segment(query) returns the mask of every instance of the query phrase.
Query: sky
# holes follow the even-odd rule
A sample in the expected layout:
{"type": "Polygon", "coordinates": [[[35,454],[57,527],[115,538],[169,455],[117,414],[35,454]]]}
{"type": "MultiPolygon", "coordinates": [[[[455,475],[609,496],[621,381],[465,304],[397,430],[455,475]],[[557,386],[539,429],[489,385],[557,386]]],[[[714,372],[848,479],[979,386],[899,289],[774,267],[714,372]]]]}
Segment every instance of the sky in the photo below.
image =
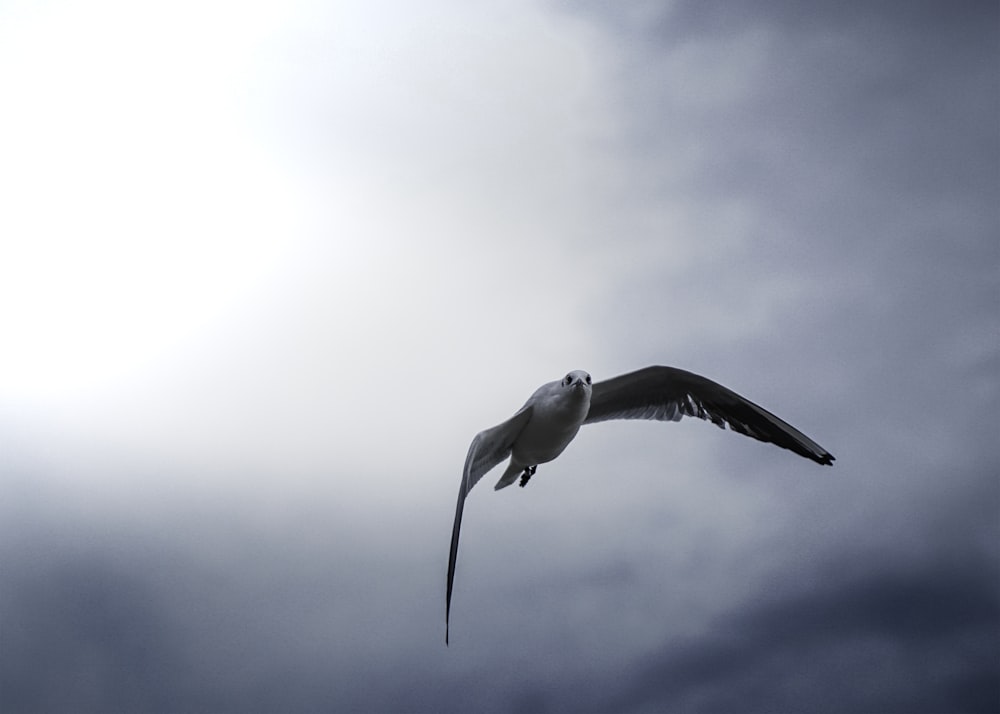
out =
{"type": "Polygon", "coordinates": [[[0,709],[6,712],[984,712],[1000,710],[1000,208],[1000,11],[993,2],[678,2],[201,0],[167,3],[0,1],[0,594],[0,709]],[[540,384],[584,368],[598,381],[654,363],[681,367],[719,381],[789,421],[837,457],[832,469],[699,421],[587,425],[559,460],[541,466],[526,489],[473,489],[466,505],[448,648],[444,642],[445,577],[456,491],[472,436],[508,418],[540,384]]]}

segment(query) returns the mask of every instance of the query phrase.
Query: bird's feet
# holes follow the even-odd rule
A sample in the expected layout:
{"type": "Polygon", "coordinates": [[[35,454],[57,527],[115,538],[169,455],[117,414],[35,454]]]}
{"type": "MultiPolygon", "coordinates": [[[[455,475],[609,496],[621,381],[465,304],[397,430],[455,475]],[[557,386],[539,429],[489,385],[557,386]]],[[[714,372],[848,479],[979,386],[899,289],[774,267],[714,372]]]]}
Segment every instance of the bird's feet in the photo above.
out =
{"type": "Polygon", "coordinates": [[[537,464],[532,466],[526,467],[522,473],[521,478],[519,485],[523,488],[534,474],[537,469],[537,464]]]}

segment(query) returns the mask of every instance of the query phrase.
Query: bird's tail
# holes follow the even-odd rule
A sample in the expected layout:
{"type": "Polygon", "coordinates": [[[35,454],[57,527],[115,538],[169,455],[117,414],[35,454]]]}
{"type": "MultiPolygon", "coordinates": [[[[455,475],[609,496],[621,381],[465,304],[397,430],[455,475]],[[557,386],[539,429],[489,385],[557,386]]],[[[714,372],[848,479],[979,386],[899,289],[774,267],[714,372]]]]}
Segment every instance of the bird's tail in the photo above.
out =
{"type": "Polygon", "coordinates": [[[524,467],[516,464],[512,460],[502,476],[495,485],[494,490],[499,490],[513,484],[518,478],[524,469],[524,467]]]}

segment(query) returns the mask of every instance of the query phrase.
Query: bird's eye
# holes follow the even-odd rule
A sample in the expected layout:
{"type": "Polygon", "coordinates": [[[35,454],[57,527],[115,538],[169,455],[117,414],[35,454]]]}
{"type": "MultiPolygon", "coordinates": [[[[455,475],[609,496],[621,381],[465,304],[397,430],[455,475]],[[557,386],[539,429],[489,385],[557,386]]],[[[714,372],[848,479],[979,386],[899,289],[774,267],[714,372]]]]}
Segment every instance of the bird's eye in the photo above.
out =
{"type": "Polygon", "coordinates": [[[591,384],[592,380],[590,375],[587,375],[585,380],[587,384],[591,384]]]}
{"type": "Polygon", "coordinates": [[[565,385],[569,385],[572,381],[572,376],[569,374],[567,374],[563,381],[564,386],[565,385]]]}

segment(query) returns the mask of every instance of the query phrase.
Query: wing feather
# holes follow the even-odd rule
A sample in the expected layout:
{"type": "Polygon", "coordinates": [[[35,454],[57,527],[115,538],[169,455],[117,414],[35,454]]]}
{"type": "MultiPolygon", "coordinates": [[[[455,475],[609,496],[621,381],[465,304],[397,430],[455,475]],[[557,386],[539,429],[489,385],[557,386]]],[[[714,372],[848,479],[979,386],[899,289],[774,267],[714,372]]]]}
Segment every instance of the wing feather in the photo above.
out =
{"type": "Polygon", "coordinates": [[[457,561],[459,538],[465,500],[469,491],[479,482],[486,473],[509,456],[514,442],[530,419],[532,410],[531,406],[526,405],[512,417],[499,425],[480,432],[475,436],[470,446],[465,463],[459,490],[451,541],[447,580],[446,607],[446,645],[448,640],[450,609],[454,578],[457,561]]]}
{"type": "Polygon", "coordinates": [[[696,417],[761,441],[774,444],[824,465],[832,465],[834,457],[810,438],[773,414],[720,384],[699,375],[676,368],[653,366],[594,384],[589,413],[584,423],[592,423],[614,419],[637,419],[677,421],[683,416],[696,417]]]}

